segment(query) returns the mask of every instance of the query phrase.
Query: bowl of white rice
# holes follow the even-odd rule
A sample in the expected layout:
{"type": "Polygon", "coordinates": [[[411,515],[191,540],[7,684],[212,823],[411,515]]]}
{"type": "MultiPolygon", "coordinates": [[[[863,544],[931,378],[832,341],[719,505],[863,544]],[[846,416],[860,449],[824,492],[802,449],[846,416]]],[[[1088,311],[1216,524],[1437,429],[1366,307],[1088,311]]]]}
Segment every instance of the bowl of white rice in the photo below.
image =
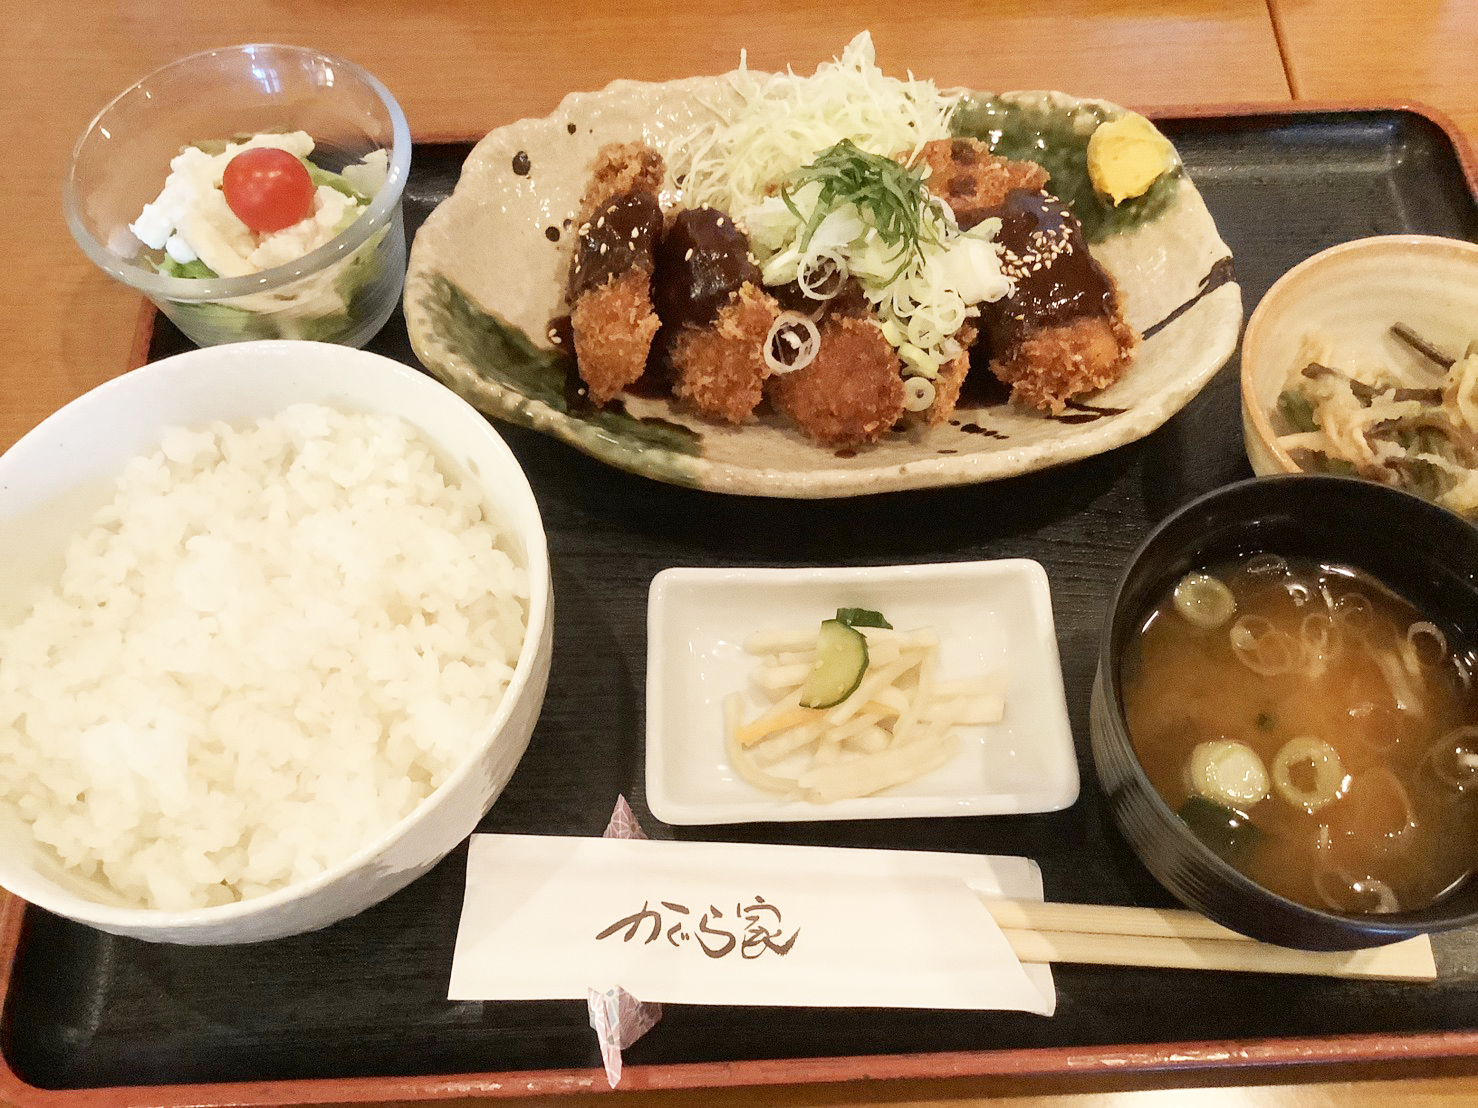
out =
{"type": "Polygon", "coordinates": [[[375,905],[433,866],[472,831],[502,790],[525,750],[542,705],[551,658],[552,598],[546,541],[536,501],[517,460],[483,415],[437,382],[388,358],[338,345],[264,340],[194,350],[124,374],[61,409],[0,456],[0,886],[45,909],[116,934],[172,943],[213,944],[266,940],[322,927],[375,905]]]}

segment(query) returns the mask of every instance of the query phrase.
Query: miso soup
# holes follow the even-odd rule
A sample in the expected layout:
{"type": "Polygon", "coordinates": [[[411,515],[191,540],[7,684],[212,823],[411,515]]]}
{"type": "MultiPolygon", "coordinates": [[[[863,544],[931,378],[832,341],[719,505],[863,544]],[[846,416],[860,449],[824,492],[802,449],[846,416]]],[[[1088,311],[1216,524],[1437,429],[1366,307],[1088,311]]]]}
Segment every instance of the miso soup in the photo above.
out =
{"type": "Polygon", "coordinates": [[[1426,908],[1463,881],[1474,867],[1478,828],[1478,709],[1468,655],[1421,612],[1367,575],[1349,568],[1262,554],[1188,575],[1149,615],[1124,657],[1120,684],[1130,737],[1152,785],[1210,847],[1263,887],[1311,907],[1349,915],[1426,908]]]}

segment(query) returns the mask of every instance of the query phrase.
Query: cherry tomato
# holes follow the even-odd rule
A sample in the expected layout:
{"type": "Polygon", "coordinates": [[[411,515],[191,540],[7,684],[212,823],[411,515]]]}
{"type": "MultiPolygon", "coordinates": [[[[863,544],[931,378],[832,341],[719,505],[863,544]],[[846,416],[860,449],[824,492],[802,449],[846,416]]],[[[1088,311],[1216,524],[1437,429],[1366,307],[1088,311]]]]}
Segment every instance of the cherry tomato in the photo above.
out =
{"type": "Polygon", "coordinates": [[[256,147],[240,152],[228,162],[223,172],[222,187],[227,204],[238,218],[251,230],[261,233],[271,233],[293,225],[308,216],[312,211],[315,188],[307,170],[299,159],[287,151],[269,147],[256,147]]]}

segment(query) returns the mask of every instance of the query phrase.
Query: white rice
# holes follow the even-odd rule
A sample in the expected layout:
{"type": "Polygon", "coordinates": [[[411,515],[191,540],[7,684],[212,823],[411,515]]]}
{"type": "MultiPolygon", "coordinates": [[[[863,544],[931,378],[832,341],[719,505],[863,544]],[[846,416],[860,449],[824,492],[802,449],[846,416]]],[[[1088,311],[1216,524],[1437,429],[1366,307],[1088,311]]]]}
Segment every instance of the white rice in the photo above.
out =
{"type": "Polygon", "coordinates": [[[170,910],[229,903],[310,878],[357,850],[410,812],[461,763],[506,690],[525,634],[529,584],[474,485],[449,481],[414,429],[401,420],[301,404],[248,428],[171,432],[153,455],[134,459],[119,480],[115,499],[70,546],[62,578],[18,625],[0,629],[0,795],[77,877],[102,881],[129,902],[170,910]]]}

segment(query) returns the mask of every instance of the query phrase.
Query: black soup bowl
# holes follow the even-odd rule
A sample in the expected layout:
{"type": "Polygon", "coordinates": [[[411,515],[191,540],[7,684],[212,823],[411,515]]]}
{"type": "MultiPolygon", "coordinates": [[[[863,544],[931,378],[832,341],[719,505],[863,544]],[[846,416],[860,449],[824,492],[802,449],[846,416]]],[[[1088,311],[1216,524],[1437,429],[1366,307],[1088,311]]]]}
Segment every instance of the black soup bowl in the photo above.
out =
{"type": "MultiPolygon", "coordinates": [[[[1336,950],[1373,946],[1478,922],[1478,875],[1470,876],[1437,902],[1421,910],[1354,916],[1304,906],[1260,887],[1203,843],[1154,788],[1137,758],[1126,723],[1120,675],[1148,615],[1181,577],[1192,571],[1254,553],[1310,558],[1361,569],[1406,599],[1447,634],[1449,645],[1472,662],[1478,641],[1478,528],[1434,504],[1389,487],[1345,477],[1291,475],[1259,478],[1228,485],[1187,504],[1161,523],[1132,557],[1118,585],[1101,638],[1090,718],[1093,759],[1115,822],[1146,868],[1179,900],[1220,923],[1254,938],[1294,948],[1336,950]]],[[[1474,865],[1478,870],[1478,841],[1474,841],[1474,865]]]]}

